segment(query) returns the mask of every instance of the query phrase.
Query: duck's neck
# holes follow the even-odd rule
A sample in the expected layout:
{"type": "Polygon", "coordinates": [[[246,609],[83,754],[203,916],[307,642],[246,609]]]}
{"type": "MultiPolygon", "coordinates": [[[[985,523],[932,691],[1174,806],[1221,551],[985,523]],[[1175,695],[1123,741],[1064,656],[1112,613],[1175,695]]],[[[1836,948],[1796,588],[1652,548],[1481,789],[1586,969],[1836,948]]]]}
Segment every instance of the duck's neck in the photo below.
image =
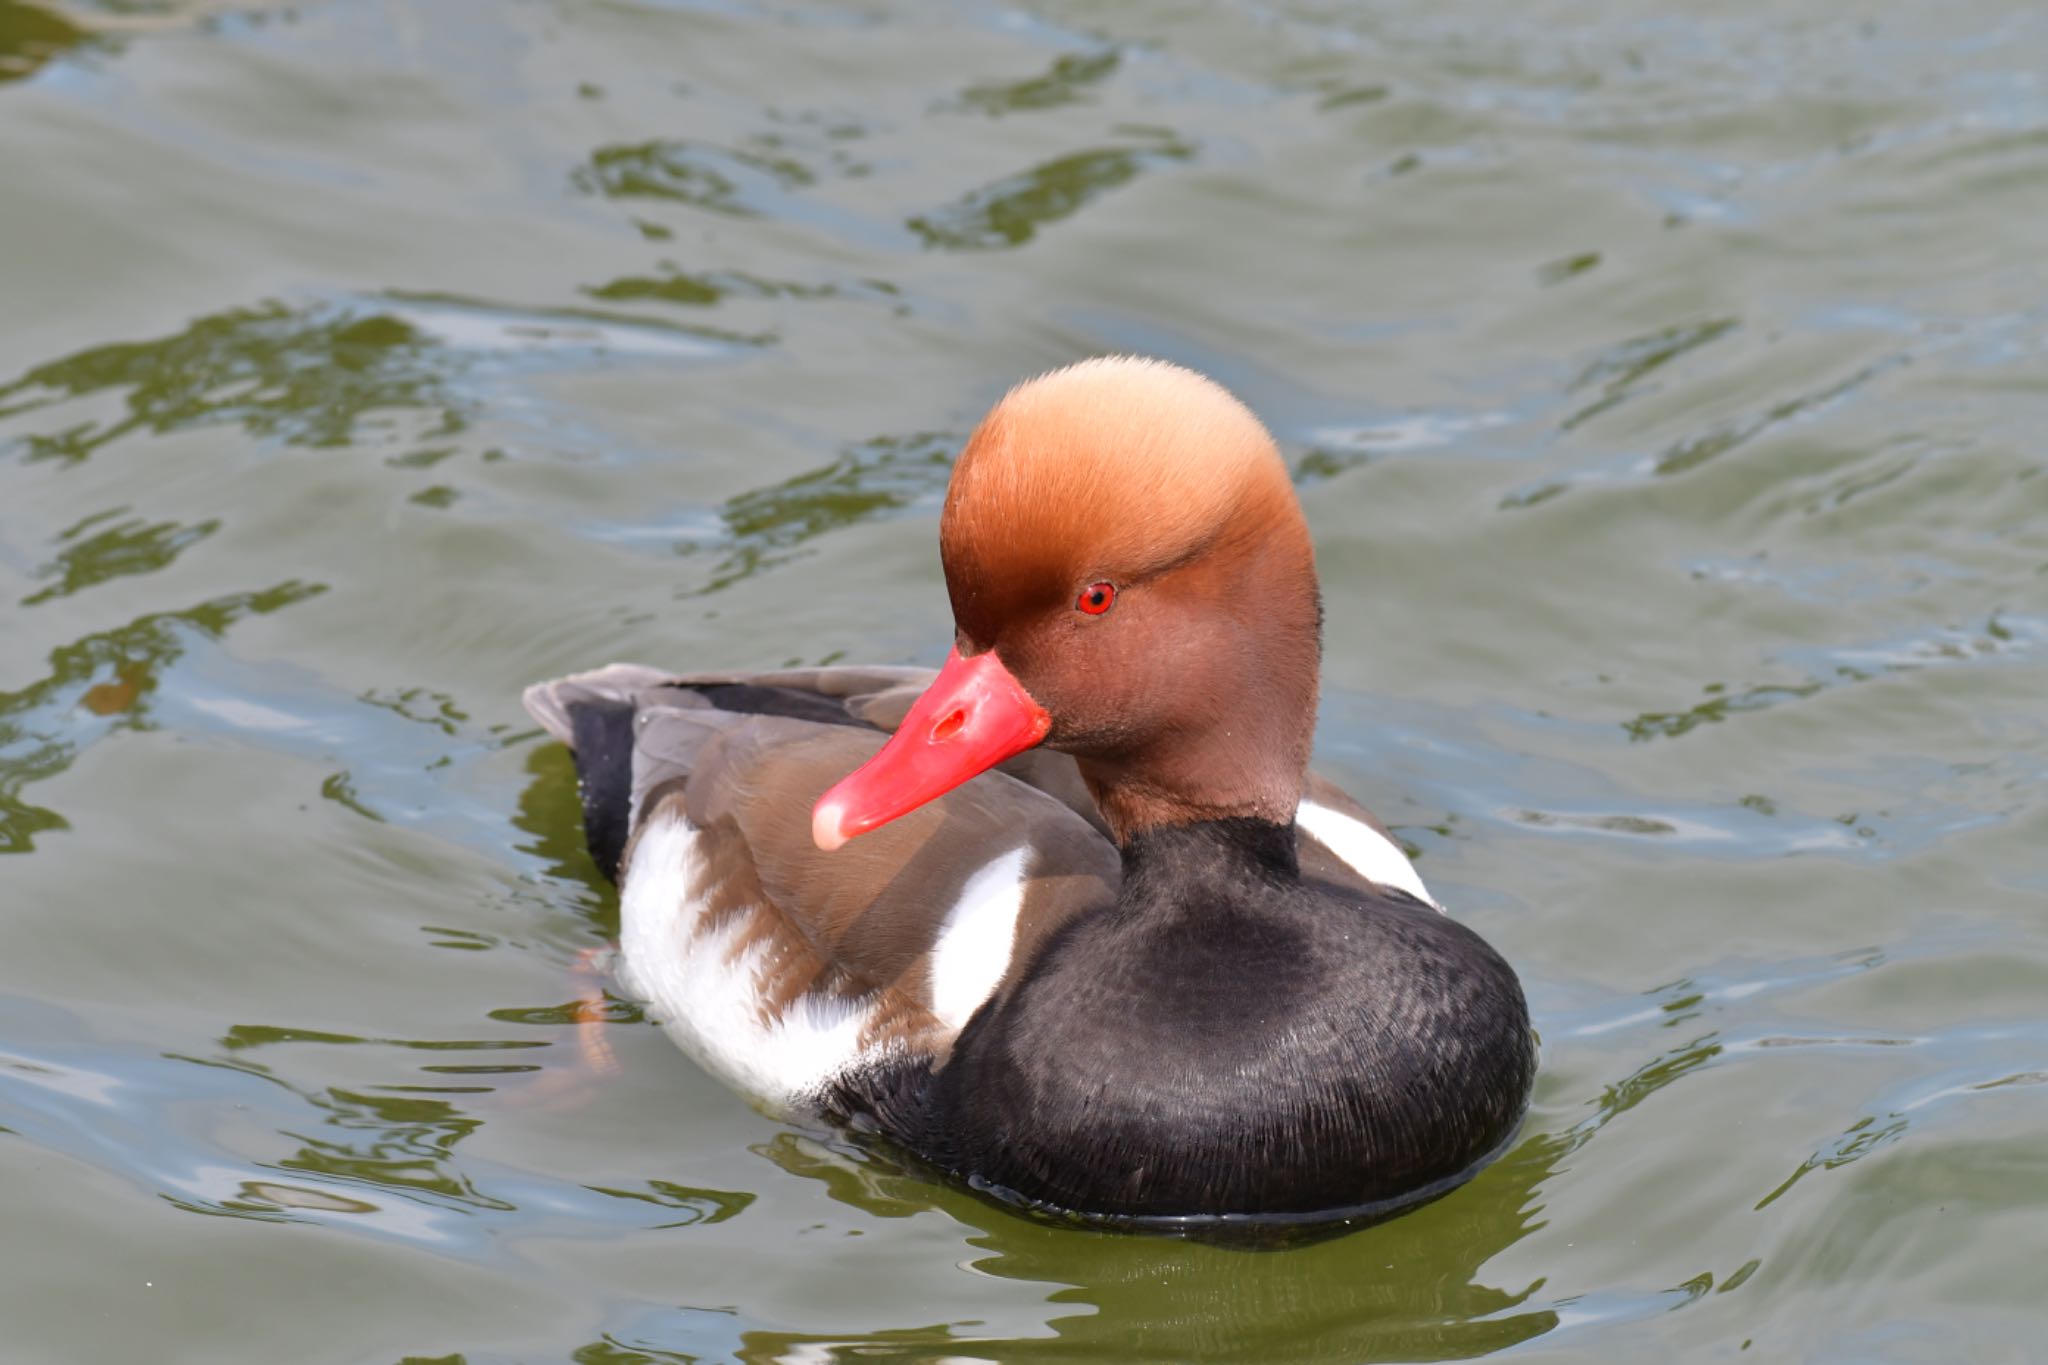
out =
{"type": "Polygon", "coordinates": [[[1250,817],[1235,817],[1218,820],[1154,827],[1136,833],[1121,846],[1123,873],[1119,902],[1126,907],[1185,903],[1191,888],[1211,891],[1252,881],[1280,888],[1293,886],[1300,881],[1296,836],[1292,821],[1284,824],[1250,817]]]}
{"type": "Polygon", "coordinates": [[[1076,753],[1077,767],[1118,845],[1123,846],[1148,833],[1185,826],[1242,820],[1279,826],[1291,826],[1300,800],[1316,711],[1313,673],[1305,690],[1289,697],[1279,687],[1264,707],[1241,707],[1219,702],[1211,714],[1194,716],[1195,724],[1151,736],[1148,744],[1113,752],[1076,753]]]}
{"type": "Polygon", "coordinates": [[[1278,751],[1247,736],[1245,741],[1179,754],[1146,755],[1139,759],[1078,757],[1076,766],[1120,847],[1149,832],[1202,823],[1242,820],[1278,825],[1291,824],[1301,795],[1303,766],[1299,757],[1307,742],[1276,737],[1278,751]]]}

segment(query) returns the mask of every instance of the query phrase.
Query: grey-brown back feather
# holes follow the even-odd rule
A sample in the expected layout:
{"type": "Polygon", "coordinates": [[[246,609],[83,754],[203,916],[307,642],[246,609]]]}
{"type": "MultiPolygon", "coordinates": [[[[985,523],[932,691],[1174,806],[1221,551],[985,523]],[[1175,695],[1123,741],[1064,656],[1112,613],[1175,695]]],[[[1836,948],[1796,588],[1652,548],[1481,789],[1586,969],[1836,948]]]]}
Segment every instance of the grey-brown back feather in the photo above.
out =
{"type": "Polygon", "coordinates": [[[1068,918],[1113,902],[1120,877],[1119,857],[1104,833],[1069,802],[1088,797],[1069,758],[1047,753],[1033,775],[1067,787],[1066,799],[1006,770],[988,773],[828,855],[814,847],[809,810],[826,787],[873,756],[902,714],[934,675],[912,669],[822,669],[763,674],[672,674],[635,665],[613,666],[527,689],[526,706],[547,730],[575,748],[593,848],[618,843],[606,871],[626,866],[629,844],[615,830],[636,831],[655,809],[674,810],[691,823],[709,884],[758,886],[789,933],[799,935],[853,985],[894,988],[921,1005],[929,1005],[928,955],[967,881],[990,862],[1021,846],[1029,850],[1012,962],[1022,962],[1068,918]],[[853,725],[721,709],[720,688],[791,689],[841,704],[853,725]],[[591,717],[623,717],[631,732],[625,751],[591,717]]]}

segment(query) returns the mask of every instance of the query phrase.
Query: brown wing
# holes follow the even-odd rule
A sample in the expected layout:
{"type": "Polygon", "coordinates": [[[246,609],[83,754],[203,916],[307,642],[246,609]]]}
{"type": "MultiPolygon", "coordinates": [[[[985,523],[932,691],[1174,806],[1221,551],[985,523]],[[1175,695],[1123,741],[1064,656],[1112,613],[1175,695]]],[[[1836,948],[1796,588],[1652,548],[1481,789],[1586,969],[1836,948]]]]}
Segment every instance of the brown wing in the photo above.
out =
{"type": "MultiPolygon", "coordinates": [[[[913,699],[931,675],[910,670],[833,669],[761,675],[671,675],[626,664],[531,689],[528,708],[555,734],[574,743],[578,708],[631,706],[630,788],[621,792],[634,832],[662,811],[680,813],[699,834],[694,846],[705,861],[699,878],[719,924],[722,916],[747,915],[745,940],[771,942],[778,968],[766,1008],[775,1011],[805,992],[887,990],[920,1009],[930,1007],[931,952],[950,913],[977,872],[1022,848],[1023,887],[1010,962],[1027,962],[1044,939],[1073,916],[1114,901],[1120,862],[1108,840],[1065,803],[1003,772],[988,773],[830,854],[817,849],[811,840],[810,809],[824,789],[871,756],[886,739],[882,729],[787,714],[724,710],[719,688],[756,689],[722,696],[730,704],[778,705],[757,689],[797,689],[848,708],[887,707],[898,691],[913,699]]],[[[606,779],[584,768],[579,748],[579,771],[588,794],[606,779]]]]}

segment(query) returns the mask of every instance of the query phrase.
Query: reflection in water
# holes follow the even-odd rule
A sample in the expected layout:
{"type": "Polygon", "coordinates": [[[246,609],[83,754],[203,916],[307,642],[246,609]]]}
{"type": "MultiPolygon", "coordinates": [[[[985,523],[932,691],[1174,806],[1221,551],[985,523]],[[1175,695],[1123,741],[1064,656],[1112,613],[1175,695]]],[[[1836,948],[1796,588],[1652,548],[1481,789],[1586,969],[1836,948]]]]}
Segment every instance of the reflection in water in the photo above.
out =
{"type": "MultiPolygon", "coordinates": [[[[1547,478],[1502,498],[1503,510],[1535,508],[1576,487],[1636,481],[1646,475],[1665,477],[1686,474],[1764,435],[1812,417],[1840,403],[1876,379],[1915,360],[1918,350],[1907,346],[1816,387],[1771,402],[1738,417],[1715,422],[1702,431],[1679,438],[1647,461],[1632,453],[1618,462],[1581,468],[1561,478],[1547,478]]],[[[1633,398],[1658,391],[1653,379],[1663,367],[1740,329],[1738,319],[1724,318],[1676,325],[1619,343],[1572,382],[1572,391],[1597,386],[1600,396],[1564,417],[1558,429],[1567,434],[1633,398]]],[[[1912,467],[1910,460],[1843,494],[1848,497],[1894,481],[1912,467]]]]}
{"type": "MultiPolygon", "coordinates": [[[[496,1253],[505,1233],[545,1228],[569,1235],[612,1236],[622,1230],[675,1231],[727,1221],[754,1202],[751,1193],[694,1187],[663,1179],[583,1185],[459,1151],[487,1120],[473,1107],[488,1085],[298,1085],[287,1077],[292,1047],[308,1044],[443,1054],[550,1046],[528,1040],[412,1040],[368,1038],[258,1025],[237,1025],[221,1038],[219,1056],[186,1056],[97,1041],[84,1021],[45,1004],[0,996],[0,1035],[11,1040],[0,1056],[0,1111],[7,1131],[48,1150],[97,1164],[187,1212],[265,1222],[311,1222],[410,1241],[473,1258],[496,1253]],[[280,1051],[266,1063],[253,1054],[280,1051]]],[[[426,1070],[407,1062],[396,1075],[426,1070]]]]}
{"type": "MultiPolygon", "coordinates": [[[[513,1212],[517,1205],[484,1194],[453,1158],[456,1145],[480,1126],[481,1121],[464,1115],[448,1100],[412,1095],[382,1095],[334,1088],[302,1096],[324,1127],[279,1134],[300,1143],[296,1151],[263,1165],[268,1169],[318,1177],[317,1186],[359,1187],[386,1197],[394,1193],[434,1196],[438,1201],[479,1209],[513,1212]]],[[[231,1201],[201,1200],[171,1201],[193,1212],[240,1213],[231,1201]]],[[[351,1201],[372,1209],[380,1207],[376,1199],[351,1201]]]]}
{"type": "Polygon", "coordinates": [[[590,855],[584,833],[581,802],[573,760],[565,746],[544,743],[529,750],[525,765],[530,778],[521,789],[512,823],[530,837],[516,849],[541,863],[536,873],[555,885],[558,897],[573,898],[573,910],[607,940],[618,933],[617,904],[608,882],[590,855]]]}
{"type": "MultiPolygon", "coordinates": [[[[167,337],[91,347],[0,382],[0,457],[74,464],[97,458],[123,440],[231,424],[262,446],[396,450],[384,462],[404,469],[432,465],[451,453],[480,398],[453,392],[455,378],[585,360],[592,346],[618,351],[657,345],[663,356],[711,354],[713,348],[651,329],[510,314],[479,305],[419,298],[362,304],[266,305],[207,314],[167,337]]],[[[63,814],[22,800],[25,785],[63,772],[81,746],[113,730],[151,728],[170,670],[198,641],[218,641],[238,618],[291,606],[325,591],[325,585],[288,579],[266,589],[218,597],[181,610],[157,611],[54,650],[45,679],[0,696],[0,852],[28,851],[41,831],[67,827],[63,814]]],[[[222,532],[225,516],[175,522],[123,505],[99,509],[54,534],[49,558],[32,571],[39,584],[18,605],[48,611],[100,584],[166,569],[222,532]]],[[[338,697],[312,697],[314,714],[283,714],[304,683],[288,676],[220,679],[228,698],[201,697],[178,711],[181,724],[234,728],[236,717],[257,718],[267,746],[301,744],[325,756],[341,749],[375,768],[379,750],[338,697]]],[[[453,736],[468,718],[450,697],[398,688],[360,700],[453,736]]],[[[401,771],[417,782],[409,751],[383,772],[335,772],[322,794],[371,818],[384,818],[376,789],[401,771]]],[[[427,807],[445,814],[450,801],[443,791],[427,807]]]]}
{"type": "Polygon", "coordinates": [[[1845,377],[1813,390],[1773,403],[1761,411],[1717,425],[1700,434],[1679,440],[1657,456],[1652,472],[1665,476],[1686,473],[1778,426],[1805,417],[1840,400],[1873,379],[1908,361],[1908,353],[1901,352],[1859,369],[1845,377]]]}
{"type": "Polygon", "coordinates": [[[84,460],[108,444],[136,432],[160,434],[203,425],[238,423],[253,436],[299,446],[336,447],[352,443],[367,417],[407,409],[424,416],[417,435],[422,441],[445,441],[466,427],[465,407],[446,392],[441,378],[449,364],[429,357],[436,344],[403,319],[325,306],[296,310],[273,304],[204,316],[176,335],[145,342],[101,346],[43,365],[0,387],[0,420],[40,411],[61,418],[61,405],[110,390],[121,392],[124,412],[113,420],[69,419],[11,440],[0,435],[0,457],[17,450],[30,459],[84,460]]]}
{"type": "MultiPolygon", "coordinates": [[[[300,1144],[294,1152],[263,1164],[265,1168],[319,1177],[318,1187],[360,1187],[365,1194],[394,1192],[482,1210],[515,1211],[516,1204],[480,1192],[475,1179],[456,1160],[456,1145],[480,1128],[482,1121],[459,1110],[452,1098],[414,1093],[385,1093],[329,1087],[316,1091],[294,1091],[323,1126],[309,1129],[302,1123],[279,1129],[277,1135],[300,1144]]],[[[291,1044],[398,1047],[441,1052],[495,1051],[506,1048],[546,1047],[544,1042],[520,1040],[388,1040],[257,1025],[235,1025],[219,1041],[229,1056],[216,1061],[190,1057],[195,1064],[242,1070],[276,1081],[272,1068],[234,1056],[259,1048],[291,1044]]],[[[229,1201],[172,1201],[195,1212],[239,1212],[229,1201]]],[[[443,1087],[449,1096],[485,1089],[476,1085],[443,1087]]],[[[428,1087],[392,1086],[391,1091],[417,1092],[428,1087]]],[[[372,1198],[371,1211],[383,1205],[372,1198]]]]}
{"type": "Polygon", "coordinates": [[[613,199],[660,199],[733,216],[754,216],[748,190],[761,185],[784,191],[806,187],[817,178],[800,162],[766,148],[721,149],[686,141],[656,140],[637,144],[604,146],[594,151],[587,162],[572,173],[572,183],[583,192],[613,199]]]}
{"type": "Polygon", "coordinates": [[[1677,738],[1702,725],[1720,723],[1733,716],[1770,707],[1782,702],[1811,697],[1827,685],[1819,680],[1793,685],[1762,685],[1731,693],[1721,684],[1707,684],[1709,699],[1682,711],[1642,713],[1622,725],[1631,740],[1642,741],[1658,738],[1677,738]]]}
{"type": "Polygon", "coordinates": [[[449,738],[460,738],[471,718],[455,697],[443,691],[418,687],[406,687],[391,689],[372,689],[359,699],[370,706],[388,711],[407,720],[430,726],[449,738]]]}
{"type": "Polygon", "coordinates": [[[27,78],[56,57],[91,40],[91,35],[49,9],[15,0],[0,0],[0,83],[27,78]]]}
{"type": "Polygon", "coordinates": [[[115,730],[151,728],[151,702],[164,675],[196,638],[218,640],[237,619],[289,607],[324,592],[323,585],[289,581],[264,590],[219,597],[181,611],[150,614],[122,627],[88,636],[52,651],[48,676],[18,691],[0,693],[0,853],[30,851],[39,832],[70,827],[63,815],[21,800],[22,786],[63,773],[82,746],[115,730]]]}
{"type": "MultiPolygon", "coordinates": [[[[869,1152],[786,1133],[758,1150],[789,1172],[821,1180],[833,1197],[878,1217],[903,1217],[937,1208],[971,1229],[968,1240],[988,1253],[973,1262],[985,1274],[1052,1286],[1055,1337],[1001,1341],[999,1359],[1240,1361],[1254,1358],[1341,1362],[1465,1358],[1496,1350],[1550,1330],[1556,1314],[1526,1305],[1539,1284],[1509,1292],[1477,1282],[1483,1263],[1536,1226],[1537,1189],[1566,1149],[1554,1141],[1533,1137],[1457,1193],[1402,1218],[1328,1242],[1278,1251],[1244,1251],[1158,1237],[1074,1230],[1022,1217],[869,1152]]],[[[747,1360],[788,1360],[804,1345],[848,1340],[756,1331],[748,1334],[747,1360]]],[[[987,1358],[995,1343],[959,1339],[944,1328],[923,1345],[944,1346],[967,1359],[987,1358]]]]}
{"type": "Polygon", "coordinates": [[[736,270],[690,272],[663,261],[660,274],[623,276],[582,291],[589,296],[609,303],[655,303],[708,308],[726,300],[790,300],[805,302],[850,298],[895,299],[901,290],[884,280],[870,278],[844,283],[811,284],[766,278],[736,270]]]}
{"type": "Polygon", "coordinates": [[[36,577],[56,581],[21,600],[22,606],[35,606],[59,597],[68,596],[115,577],[153,572],[169,566],[183,550],[207,538],[221,527],[220,519],[212,518],[189,525],[167,522],[150,523],[138,518],[128,518],[88,536],[86,532],[126,512],[126,507],[99,512],[60,532],[57,539],[61,547],[53,561],[36,571],[36,577]]]}
{"type": "Polygon", "coordinates": [[[1708,699],[1683,710],[1643,713],[1622,724],[1632,741],[1682,737],[1702,725],[1722,723],[1734,716],[1808,698],[1827,690],[1930,667],[2003,661],[2028,662],[2048,641],[2048,618],[1994,610],[1980,628],[1926,627],[1902,639],[1867,645],[1825,646],[1797,651],[1786,662],[1804,665],[1809,676],[1800,682],[1758,685],[1733,691],[1720,682],[1703,686],[1708,699]]]}
{"type": "MultiPolygon", "coordinates": [[[[766,488],[753,490],[728,500],[718,512],[727,536],[715,548],[723,552],[700,593],[713,592],[793,558],[796,547],[826,532],[938,501],[950,475],[950,460],[959,438],[946,433],[925,432],[901,437],[877,437],[847,451],[831,463],[766,488]]],[[[693,552],[699,547],[686,543],[678,549],[693,552]]]]}
{"type": "MultiPolygon", "coordinates": [[[[730,1357],[702,1352],[664,1349],[657,1341],[680,1340],[721,1344],[734,1338],[737,1313],[731,1310],[682,1309],[668,1311],[643,1330],[612,1333],[573,1351],[568,1358],[576,1365],[694,1365],[730,1357]]],[[[445,1365],[496,1365],[495,1358],[462,1356],[446,1358],[445,1365]]],[[[436,1361],[402,1362],[402,1365],[444,1365],[436,1361]]]]}
{"type": "Polygon", "coordinates": [[[1113,49],[1089,53],[1069,53],[1058,56],[1044,74],[1012,82],[985,82],[971,86],[959,96],[959,107],[993,115],[1041,110],[1082,101],[1090,89],[1108,80],[1121,66],[1121,53],[1113,49]]]}
{"type": "Polygon", "coordinates": [[[659,1229],[715,1224],[737,1216],[755,1201],[753,1193],[710,1191],[682,1186],[670,1181],[648,1180],[641,1190],[588,1186],[593,1192],[621,1199],[641,1202],[663,1210],[664,1220],[648,1226],[659,1229]]]}
{"type": "Polygon", "coordinates": [[[928,248],[947,250],[1007,249],[1027,244],[1042,228],[1072,216],[1107,192],[1127,184],[1147,170],[1193,157],[1195,145],[1170,136],[1159,136],[1151,146],[1135,148],[1102,148],[1069,154],[977,188],[952,203],[909,220],[907,225],[928,248]]]}
{"type": "Polygon", "coordinates": [[[697,232],[691,218],[706,213],[729,219],[764,219],[802,225],[842,240],[866,241],[881,249],[893,249],[901,242],[894,228],[832,202],[829,184],[865,177],[875,169],[855,149],[870,131],[858,120],[816,111],[776,111],[766,116],[773,126],[722,145],[686,138],[663,137],[598,146],[568,176],[578,192],[629,206],[632,224],[647,240],[672,241],[679,232],[697,232]]]}
{"type": "Polygon", "coordinates": [[[1595,1113],[1558,1138],[1558,1155],[1562,1156],[1578,1150],[1610,1120],[1634,1108],[1673,1082],[1713,1062],[1723,1051],[1717,1035],[1710,1032],[1653,1058],[1621,1081],[1605,1087],[1595,1106],[1595,1113]]]}
{"type": "Polygon", "coordinates": [[[1567,388],[1572,393],[1596,387],[1598,398],[1564,418],[1560,430],[1569,431],[1644,391],[1645,382],[1673,362],[1728,335],[1739,326],[1739,320],[1730,316],[1676,324],[1614,344],[1597,357],[1567,388]]]}
{"type": "Polygon", "coordinates": [[[1849,1164],[1900,1139],[1908,1129],[1908,1120],[1903,1114],[1891,1113],[1881,1125],[1874,1115],[1864,1115],[1854,1122],[1842,1133],[1808,1158],[1782,1183],[1761,1199],[1754,1207],[1761,1211],[1788,1193],[1802,1179],[1816,1170],[1832,1170],[1849,1164]]]}

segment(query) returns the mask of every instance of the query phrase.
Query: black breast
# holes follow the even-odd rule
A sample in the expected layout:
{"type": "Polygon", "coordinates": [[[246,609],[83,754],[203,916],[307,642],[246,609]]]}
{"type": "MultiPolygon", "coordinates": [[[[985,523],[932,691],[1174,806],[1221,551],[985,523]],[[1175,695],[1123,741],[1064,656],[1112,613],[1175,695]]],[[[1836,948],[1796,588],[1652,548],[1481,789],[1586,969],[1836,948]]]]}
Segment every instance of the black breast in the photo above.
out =
{"type": "Polygon", "coordinates": [[[917,1114],[893,1113],[897,1135],[931,1160],[1017,1199],[1069,1212],[1129,1219],[1240,1215],[1288,1218],[1397,1205],[1456,1184],[1511,1137],[1525,1107],[1536,1061],[1524,998],[1512,970],[1478,935],[1405,896],[1375,897],[1302,881],[1295,871],[1292,830],[1245,820],[1153,832],[1127,849],[1124,891],[1116,909],[1071,925],[1015,983],[967,1025],[946,1064],[918,1088],[917,1114]]]}

